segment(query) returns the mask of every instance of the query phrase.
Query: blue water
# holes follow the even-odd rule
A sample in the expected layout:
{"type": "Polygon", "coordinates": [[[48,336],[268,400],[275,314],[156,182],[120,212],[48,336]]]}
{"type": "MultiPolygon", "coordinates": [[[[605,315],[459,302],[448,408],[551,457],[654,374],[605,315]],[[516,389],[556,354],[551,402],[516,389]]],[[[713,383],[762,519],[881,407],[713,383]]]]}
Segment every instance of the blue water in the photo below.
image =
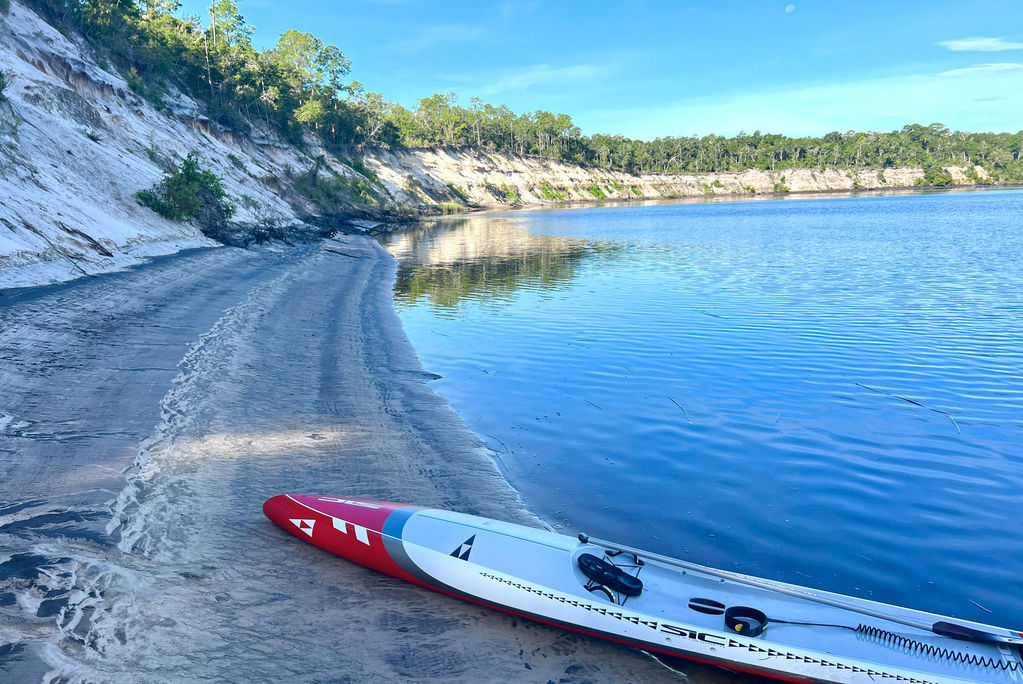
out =
{"type": "Polygon", "coordinates": [[[709,565],[1010,627],[1023,625],[1023,190],[923,194],[919,195],[541,210],[442,221],[434,228],[391,238],[387,246],[399,260],[396,306],[426,368],[443,376],[435,386],[499,456],[499,465],[532,508],[567,532],[582,531],[709,565]]]}

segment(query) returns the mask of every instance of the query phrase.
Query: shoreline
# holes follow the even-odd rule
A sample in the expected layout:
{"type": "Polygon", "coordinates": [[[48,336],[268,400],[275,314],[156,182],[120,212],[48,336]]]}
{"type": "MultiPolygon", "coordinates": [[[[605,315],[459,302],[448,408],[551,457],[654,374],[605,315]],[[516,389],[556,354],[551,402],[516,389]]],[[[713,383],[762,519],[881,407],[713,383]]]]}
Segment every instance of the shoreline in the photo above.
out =
{"type": "MultiPolygon", "coordinates": [[[[430,386],[433,376],[424,368],[394,306],[393,290],[398,262],[377,240],[370,238],[378,260],[362,298],[376,314],[362,317],[371,323],[367,331],[378,344],[370,365],[386,399],[387,412],[402,419],[427,448],[419,448],[400,456],[410,459],[423,479],[402,484],[394,499],[553,530],[552,525],[528,508],[517,489],[500,473],[497,454],[486,447],[483,438],[473,431],[445,397],[430,386]]],[[[400,597],[392,601],[378,596],[379,610],[403,612],[412,623],[425,620],[446,622],[444,633],[447,645],[472,654],[473,672],[417,672],[416,681],[483,681],[498,677],[498,670],[507,666],[507,676],[516,679],[525,672],[530,680],[571,682],[626,681],[638,683],[686,680],[698,684],[723,684],[747,682],[757,679],[687,660],[670,664],[640,650],[584,636],[413,587],[430,609],[408,611],[400,596],[406,590],[405,583],[368,571],[371,577],[390,584],[400,597]]],[[[398,646],[402,650],[423,647],[412,633],[407,643],[398,646]]],[[[342,494],[360,495],[361,489],[344,488],[342,494]]],[[[274,528],[273,533],[291,542],[290,536],[274,528]]],[[[383,632],[379,639],[395,639],[393,632],[383,632]]],[[[334,557],[326,556],[327,564],[340,562],[334,557]]]]}
{"type": "Polygon", "coordinates": [[[812,190],[777,193],[728,193],[704,195],[690,195],[674,197],[621,199],[613,198],[556,202],[547,201],[510,204],[498,204],[470,207],[464,212],[441,213],[426,215],[420,220],[428,221],[452,217],[548,209],[577,209],[612,207],[705,204],[739,202],[823,199],[850,199],[860,197],[908,196],[962,192],[981,192],[1020,189],[1023,185],[964,184],[941,187],[924,186],[916,187],[868,188],[852,190],[812,190]]]}
{"type": "Polygon", "coordinates": [[[0,575],[0,587],[11,584],[20,601],[5,611],[4,641],[13,641],[16,658],[0,660],[0,670],[22,681],[47,672],[72,682],[138,677],[151,681],[318,679],[340,669],[357,681],[484,681],[496,677],[538,680],[655,682],[673,677],[664,665],[641,652],[539,625],[416,587],[343,561],[296,541],[261,515],[263,500],[284,492],[366,496],[452,509],[539,526],[485,449],[444,397],[434,392],[393,306],[392,290],[397,263],[374,239],[351,235],[323,245],[255,250],[202,250],[116,274],[52,288],[4,302],[5,319],[44,329],[70,329],[74,339],[54,336],[43,350],[14,346],[0,372],[10,399],[32,396],[39,409],[26,406],[0,429],[0,442],[25,439],[18,426],[28,421],[40,451],[13,461],[19,491],[4,491],[6,502],[26,507],[11,549],[33,554],[32,583],[0,575]],[[62,443],[67,413],[95,443],[89,448],[67,446],[74,468],[63,474],[50,468],[47,441],[62,443]],[[186,311],[199,308],[198,341],[165,345],[170,302],[186,311]],[[87,536],[50,538],[47,526],[56,513],[92,519],[87,536]],[[147,350],[145,364],[160,367],[152,380],[137,386],[135,355],[107,351],[127,347],[147,350]],[[18,606],[35,605],[37,593],[64,607],[49,619],[26,613],[18,606]],[[92,472],[98,489],[79,505],[80,472],[92,472]],[[54,385],[82,388],[61,402],[51,402],[54,385]],[[127,410],[139,416],[132,431],[119,430],[127,410]],[[116,301],[96,299],[115,284],[116,301]],[[146,428],[146,415],[160,415],[156,428],[146,428]],[[100,384],[90,378],[102,368],[109,378],[100,384]],[[94,300],[103,317],[81,309],[94,300]],[[68,360],[37,364],[36,355],[68,360]],[[211,282],[220,299],[208,306],[211,282]],[[162,274],[158,292],[151,285],[154,274],[162,274]]]}

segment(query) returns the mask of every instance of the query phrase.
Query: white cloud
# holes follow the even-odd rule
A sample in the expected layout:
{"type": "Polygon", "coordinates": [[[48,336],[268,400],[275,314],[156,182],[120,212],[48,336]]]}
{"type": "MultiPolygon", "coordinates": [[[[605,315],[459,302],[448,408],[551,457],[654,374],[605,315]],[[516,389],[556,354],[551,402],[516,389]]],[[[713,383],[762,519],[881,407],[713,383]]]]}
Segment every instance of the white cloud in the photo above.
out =
{"type": "Polygon", "coordinates": [[[785,12],[788,13],[795,11],[796,7],[794,4],[788,4],[785,8],[785,12]]]}
{"type": "Polygon", "coordinates": [[[939,76],[947,76],[966,75],[987,73],[992,74],[997,73],[1008,74],[1023,71],[1023,64],[1017,63],[989,63],[956,69],[940,73],[939,76]]]}
{"type": "Polygon", "coordinates": [[[960,39],[939,42],[938,44],[943,46],[953,51],[983,51],[987,52],[994,51],[1018,50],[1023,49],[1023,43],[1007,41],[1002,38],[984,37],[969,37],[960,39]]]}

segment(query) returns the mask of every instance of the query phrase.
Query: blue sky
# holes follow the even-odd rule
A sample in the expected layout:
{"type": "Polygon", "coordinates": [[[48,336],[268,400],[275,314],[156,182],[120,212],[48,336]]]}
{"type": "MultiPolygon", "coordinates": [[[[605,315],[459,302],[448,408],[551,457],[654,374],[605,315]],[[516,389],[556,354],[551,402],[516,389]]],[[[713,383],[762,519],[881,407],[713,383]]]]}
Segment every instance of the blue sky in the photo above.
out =
{"type": "MultiPolygon", "coordinates": [[[[819,135],[832,130],[894,130],[907,123],[940,123],[962,131],[1017,131],[1023,129],[1023,2],[1019,0],[932,0],[925,2],[722,0],[711,2],[621,0],[617,2],[560,0],[533,1],[323,0],[238,0],[242,15],[256,27],[255,42],[259,48],[271,47],[286,28],[309,32],[340,48],[353,63],[351,76],[385,97],[409,107],[435,92],[456,92],[465,106],[473,95],[520,112],[542,109],[570,114],[585,134],[608,133],[646,139],[670,135],[736,134],[739,130],[819,135]]],[[[207,18],[208,0],[185,0],[182,12],[207,18]]]]}

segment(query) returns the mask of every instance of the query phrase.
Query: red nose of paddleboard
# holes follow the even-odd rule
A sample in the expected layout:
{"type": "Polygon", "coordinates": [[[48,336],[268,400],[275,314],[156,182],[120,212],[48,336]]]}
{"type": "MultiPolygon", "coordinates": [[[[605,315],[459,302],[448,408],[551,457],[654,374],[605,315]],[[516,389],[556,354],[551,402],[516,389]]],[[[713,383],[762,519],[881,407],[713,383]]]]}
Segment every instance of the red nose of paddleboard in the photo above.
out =
{"type": "Polygon", "coordinates": [[[405,504],[365,499],[302,495],[279,495],[266,500],[263,505],[263,513],[281,528],[302,540],[348,560],[409,581],[415,581],[392,557],[392,552],[397,552],[401,544],[401,530],[406,519],[419,508],[405,504]]]}

